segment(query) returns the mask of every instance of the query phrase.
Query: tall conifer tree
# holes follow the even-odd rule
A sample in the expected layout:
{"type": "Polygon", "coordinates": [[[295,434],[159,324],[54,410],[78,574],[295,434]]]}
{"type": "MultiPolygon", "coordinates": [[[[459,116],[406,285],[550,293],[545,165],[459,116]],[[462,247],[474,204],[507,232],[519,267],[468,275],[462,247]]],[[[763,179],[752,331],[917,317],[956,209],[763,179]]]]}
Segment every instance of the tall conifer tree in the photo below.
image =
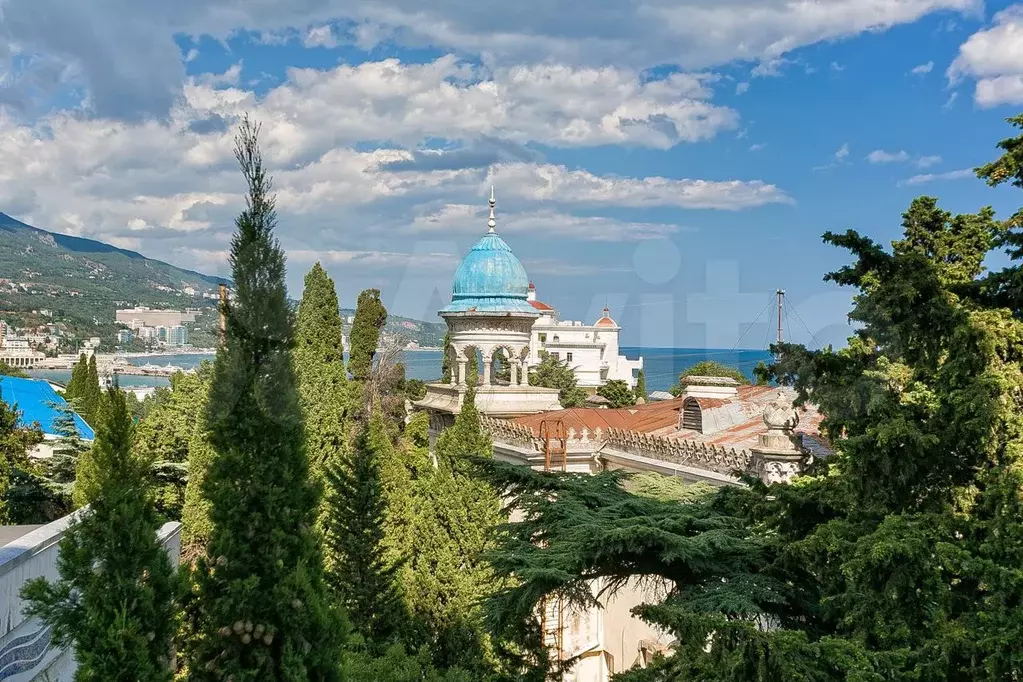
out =
{"type": "Polygon", "coordinates": [[[346,373],[344,364],[341,321],[335,284],[318,261],[305,277],[305,287],[297,316],[294,358],[299,391],[303,410],[306,436],[306,444],[312,476],[319,478],[326,463],[336,459],[341,455],[344,442],[344,432],[346,373]]]}
{"type": "Polygon", "coordinates": [[[366,289],[359,295],[350,338],[349,371],[355,379],[362,381],[369,379],[372,372],[373,359],[379,342],[380,332],[386,322],[387,313],[380,299],[380,292],[376,289],[366,289]]]}
{"type": "Polygon", "coordinates": [[[22,592],[29,604],[27,614],[38,617],[53,628],[53,642],[59,646],[74,645],[78,668],[75,675],[76,682],[108,682],[169,681],[172,676],[170,657],[174,624],[173,611],[174,577],[169,559],[156,534],[161,523],[148,485],[149,463],[131,452],[132,423],[123,393],[113,386],[108,393],[94,448],[95,474],[84,492],[90,506],[77,523],[70,527],[61,541],[58,562],[59,580],[52,583],[41,577],[26,584],[22,592]]]}
{"type": "Polygon", "coordinates": [[[197,606],[191,625],[195,633],[187,659],[190,679],[242,682],[316,682],[338,679],[338,661],[342,632],[327,595],[315,522],[319,488],[310,480],[299,400],[292,363],[293,315],[287,299],[284,253],[273,234],[276,223],[274,199],[258,146],[258,127],[246,117],[236,139],[236,155],[248,187],[246,208],[237,219],[230,257],[237,297],[225,306],[226,334],[216,360],[207,417],[214,454],[204,483],[212,526],[207,555],[196,562],[194,593],[197,606]]]}
{"type": "Polygon", "coordinates": [[[359,435],[345,460],[333,459],[326,468],[327,498],[325,519],[326,545],[332,557],[329,581],[340,602],[345,608],[353,627],[375,646],[380,646],[392,638],[408,622],[396,583],[396,562],[386,556],[384,530],[387,508],[381,483],[380,463],[382,459],[393,457],[394,451],[387,425],[379,409],[374,407],[368,423],[359,435]]]}

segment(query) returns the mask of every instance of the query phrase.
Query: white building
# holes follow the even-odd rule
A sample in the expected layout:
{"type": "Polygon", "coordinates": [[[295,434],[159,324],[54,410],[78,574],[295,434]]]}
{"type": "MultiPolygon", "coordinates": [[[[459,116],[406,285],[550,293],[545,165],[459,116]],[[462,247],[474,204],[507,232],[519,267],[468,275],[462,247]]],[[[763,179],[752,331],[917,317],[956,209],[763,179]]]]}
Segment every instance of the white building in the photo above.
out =
{"type": "Polygon", "coordinates": [[[6,323],[0,322],[0,360],[9,366],[22,369],[34,367],[37,363],[45,358],[45,354],[33,349],[28,339],[9,336],[10,328],[6,323]]]}
{"type": "Polygon", "coordinates": [[[556,308],[537,300],[535,286],[530,282],[527,300],[541,314],[532,327],[529,354],[529,363],[531,367],[542,362],[541,352],[545,352],[566,363],[574,371],[579,387],[598,387],[611,380],[623,380],[633,389],[636,384],[636,373],[643,368],[643,357],[633,361],[619,354],[619,336],[621,328],[610,316],[609,308],[604,308],[602,317],[591,325],[585,325],[580,321],[560,320],[556,308]]]}

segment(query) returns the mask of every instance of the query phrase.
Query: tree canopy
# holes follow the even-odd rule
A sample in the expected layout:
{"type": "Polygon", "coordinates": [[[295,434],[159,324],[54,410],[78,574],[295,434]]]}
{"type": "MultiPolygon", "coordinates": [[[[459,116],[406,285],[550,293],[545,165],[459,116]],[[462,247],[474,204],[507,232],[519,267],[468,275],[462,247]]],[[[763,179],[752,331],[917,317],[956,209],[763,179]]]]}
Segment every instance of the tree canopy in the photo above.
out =
{"type": "Polygon", "coordinates": [[[610,380],[597,389],[597,395],[601,396],[607,399],[610,403],[610,408],[619,408],[632,406],[636,404],[637,394],[633,392],[625,381],[621,380],[610,380]]]}
{"type": "Polygon", "coordinates": [[[746,385],[751,383],[749,378],[740,369],[712,360],[703,360],[687,368],[680,373],[678,381],[668,390],[675,396],[682,395],[683,381],[686,377],[695,376],[722,377],[735,379],[740,385],[746,385]]]}
{"type": "Polygon", "coordinates": [[[559,389],[559,403],[565,408],[582,406],[585,402],[587,396],[585,391],[578,387],[575,374],[565,361],[562,361],[547,353],[542,353],[540,364],[530,368],[529,380],[531,385],[535,386],[559,389]]]}

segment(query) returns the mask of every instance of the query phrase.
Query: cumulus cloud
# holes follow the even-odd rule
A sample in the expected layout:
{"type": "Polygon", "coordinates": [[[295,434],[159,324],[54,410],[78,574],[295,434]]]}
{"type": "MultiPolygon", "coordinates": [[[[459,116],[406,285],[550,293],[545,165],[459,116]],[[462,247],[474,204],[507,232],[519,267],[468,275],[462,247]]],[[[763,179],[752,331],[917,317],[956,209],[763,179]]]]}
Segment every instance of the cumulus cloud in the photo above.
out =
{"type": "Polygon", "coordinates": [[[595,175],[585,170],[569,170],[566,166],[511,163],[492,167],[486,182],[501,187],[502,193],[532,201],[552,202],[593,206],[660,207],[664,206],[694,209],[738,210],[775,203],[791,203],[792,199],[777,186],[759,181],[716,181],[654,177],[634,178],[595,175]]]}
{"type": "Polygon", "coordinates": [[[933,70],[934,64],[933,60],[916,66],[911,69],[911,73],[915,75],[925,75],[929,73],[933,70]]]}
{"type": "Polygon", "coordinates": [[[954,85],[966,77],[976,79],[974,95],[975,102],[982,107],[989,107],[1001,104],[1023,102],[1023,5],[1015,5],[995,14],[992,27],[975,32],[960,46],[958,55],[946,72],[949,82],[954,85]]]}
{"type": "Polygon", "coordinates": [[[304,47],[316,47],[333,48],[339,46],[339,41],[330,25],[312,26],[307,32],[303,40],[304,47]]]}
{"type": "Polygon", "coordinates": [[[653,0],[649,2],[600,0],[582,13],[573,5],[552,4],[546,0],[513,2],[442,0],[425,4],[416,0],[299,0],[283,3],[266,0],[186,0],[170,3],[95,0],[86,4],[72,0],[6,0],[0,25],[0,43],[17,44],[24,55],[40,58],[29,65],[53,61],[70,68],[76,81],[87,88],[90,106],[98,116],[134,120],[168,113],[186,77],[176,38],[182,35],[226,40],[243,32],[283,40],[327,38],[319,28],[329,23],[350,26],[351,40],[365,50],[384,39],[406,47],[431,47],[474,56],[485,53],[500,63],[564,63],[578,66],[610,64],[641,70],[660,64],[676,64],[687,69],[701,69],[738,60],[770,64],[798,47],[905,24],[937,11],[974,12],[983,6],[981,0],[834,0],[826,5],[782,0],[737,0],[725,3],[708,0],[653,0]]]}

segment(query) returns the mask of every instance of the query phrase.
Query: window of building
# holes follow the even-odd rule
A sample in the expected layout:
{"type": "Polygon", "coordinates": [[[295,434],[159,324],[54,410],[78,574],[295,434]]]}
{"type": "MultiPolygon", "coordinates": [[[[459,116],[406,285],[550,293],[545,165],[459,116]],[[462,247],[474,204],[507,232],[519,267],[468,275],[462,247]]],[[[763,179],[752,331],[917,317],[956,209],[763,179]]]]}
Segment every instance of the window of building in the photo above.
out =
{"type": "Polygon", "coordinates": [[[566,359],[569,363],[573,361],[573,353],[571,352],[567,352],[566,355],[566,359]]]}
{"type": "Polygon", "coordinates": [[[555,343],[559,341],[559,337],[558,335],[554,335],[553,340],[555,343]]]}
{"type": "Polygon", "coordinates": [[[551,352],[550,354],[553,359],[557,361],[560,360],[559,353],[560,352],[551,352]]]}
{"type": "Polygon", "coordinates": [[[547,341],[547,334],[545,333],[539,333],[538,336],[540,342],[543,343],[547,341]]]}

